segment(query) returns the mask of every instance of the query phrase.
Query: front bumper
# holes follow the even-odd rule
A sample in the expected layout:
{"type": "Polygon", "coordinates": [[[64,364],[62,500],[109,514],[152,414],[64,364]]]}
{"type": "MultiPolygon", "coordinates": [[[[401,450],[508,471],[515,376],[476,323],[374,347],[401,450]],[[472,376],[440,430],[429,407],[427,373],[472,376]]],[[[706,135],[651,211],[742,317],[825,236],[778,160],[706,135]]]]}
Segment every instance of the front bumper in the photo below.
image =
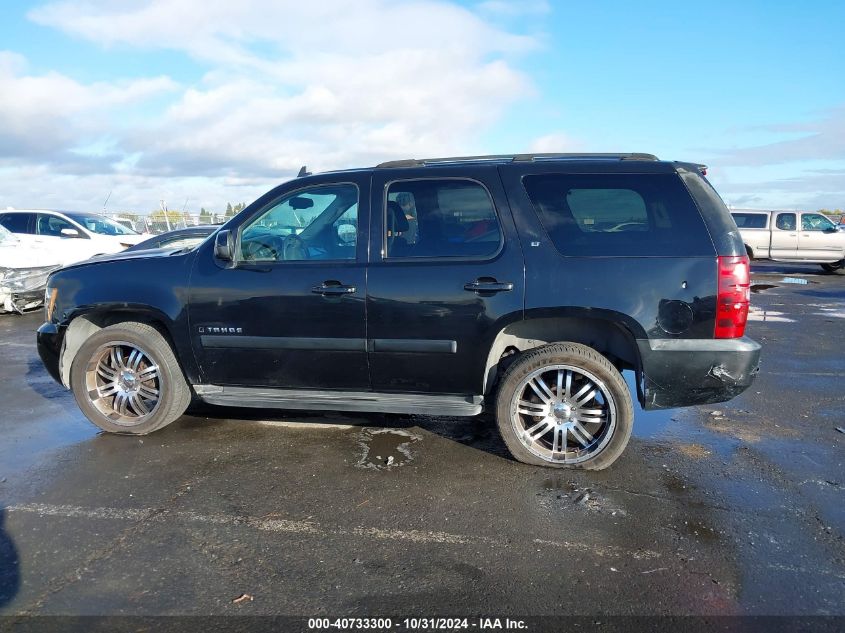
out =
{"type": "Polygon", "coordinates": [[[44,365],[48,372],[58,383],[63,384],[61,377],[60,364],[61,352],[66,328],[55,324],[47,322],[40,326],[37,332],[37,345],[38,353],[44,365]]]}
{"type": "Polygon", "coordinates": [[[725,402],[745,391],[752,383],[759,368],[761,345],[748,337],[736,339],[664,339],[638,340],[642,366],[641,403],[644,409],[659,409],[725,402]]]}

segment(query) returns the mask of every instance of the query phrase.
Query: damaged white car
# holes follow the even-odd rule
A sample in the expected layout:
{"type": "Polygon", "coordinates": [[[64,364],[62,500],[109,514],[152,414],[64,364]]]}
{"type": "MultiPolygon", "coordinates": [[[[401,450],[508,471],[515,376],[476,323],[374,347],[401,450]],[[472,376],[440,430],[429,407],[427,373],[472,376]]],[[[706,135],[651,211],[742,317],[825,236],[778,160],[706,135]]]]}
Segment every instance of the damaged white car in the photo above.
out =
{"type": "Polygon", "coordinates": [[[47,278],[51,272],[61,267],[59,257],[48,248],[23,243],[6,229],[0,225],[0,313],[9,312],[21,313],[42,305],[47,278]]]}

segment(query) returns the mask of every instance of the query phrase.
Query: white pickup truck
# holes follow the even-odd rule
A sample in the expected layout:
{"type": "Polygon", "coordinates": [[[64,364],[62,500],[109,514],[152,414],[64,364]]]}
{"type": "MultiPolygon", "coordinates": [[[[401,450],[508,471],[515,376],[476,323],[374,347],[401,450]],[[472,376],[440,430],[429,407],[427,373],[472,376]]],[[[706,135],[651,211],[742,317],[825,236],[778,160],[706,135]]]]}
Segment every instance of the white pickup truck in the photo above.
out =
{"type": "Polygon", "coordinates": [[[839,230],[836,224],[820,213],[792,211],[764,211],[739,210],[731,212],[743,239],[749,258],[754,259],[764,259],[781,262],[819,263],[825,271],[830,272],[845,268],[845,231],[839,230]]]}

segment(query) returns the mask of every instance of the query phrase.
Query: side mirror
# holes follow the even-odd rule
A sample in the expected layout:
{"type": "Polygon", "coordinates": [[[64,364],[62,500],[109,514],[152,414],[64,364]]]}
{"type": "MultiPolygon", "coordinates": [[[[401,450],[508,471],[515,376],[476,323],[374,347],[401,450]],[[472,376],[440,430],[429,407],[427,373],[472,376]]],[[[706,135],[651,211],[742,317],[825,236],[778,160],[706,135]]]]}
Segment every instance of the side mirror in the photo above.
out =
{"type": "Polygon", "coordinates": [[[233,236],[230,230],[220,230],[215,237],[215,245],[214,252],[216,257],[224,261],[233,261],[234,257],[234,241],[233,236]]]}
{"type": "Polygon", "coordinates": [[[70,238],[76,238],[80,237],[80,233],[77,229],[69,228],[63,228],[60,232],[61,237],[70,238]]]}

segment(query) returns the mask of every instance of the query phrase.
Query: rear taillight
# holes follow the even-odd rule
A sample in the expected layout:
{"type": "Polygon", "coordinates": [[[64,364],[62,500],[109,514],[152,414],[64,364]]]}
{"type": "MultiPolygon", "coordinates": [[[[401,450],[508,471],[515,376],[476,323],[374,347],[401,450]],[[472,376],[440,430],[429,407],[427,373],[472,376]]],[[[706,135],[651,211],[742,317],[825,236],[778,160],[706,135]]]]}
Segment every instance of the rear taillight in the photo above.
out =
{"type": "Polygon", "coordinates": [[[718,287],[715,332],[715,338],[738,338],[744,335],[749,308],[750,290],[750,278],[749,261],[747,256],[718,256],[718,287]]]}

